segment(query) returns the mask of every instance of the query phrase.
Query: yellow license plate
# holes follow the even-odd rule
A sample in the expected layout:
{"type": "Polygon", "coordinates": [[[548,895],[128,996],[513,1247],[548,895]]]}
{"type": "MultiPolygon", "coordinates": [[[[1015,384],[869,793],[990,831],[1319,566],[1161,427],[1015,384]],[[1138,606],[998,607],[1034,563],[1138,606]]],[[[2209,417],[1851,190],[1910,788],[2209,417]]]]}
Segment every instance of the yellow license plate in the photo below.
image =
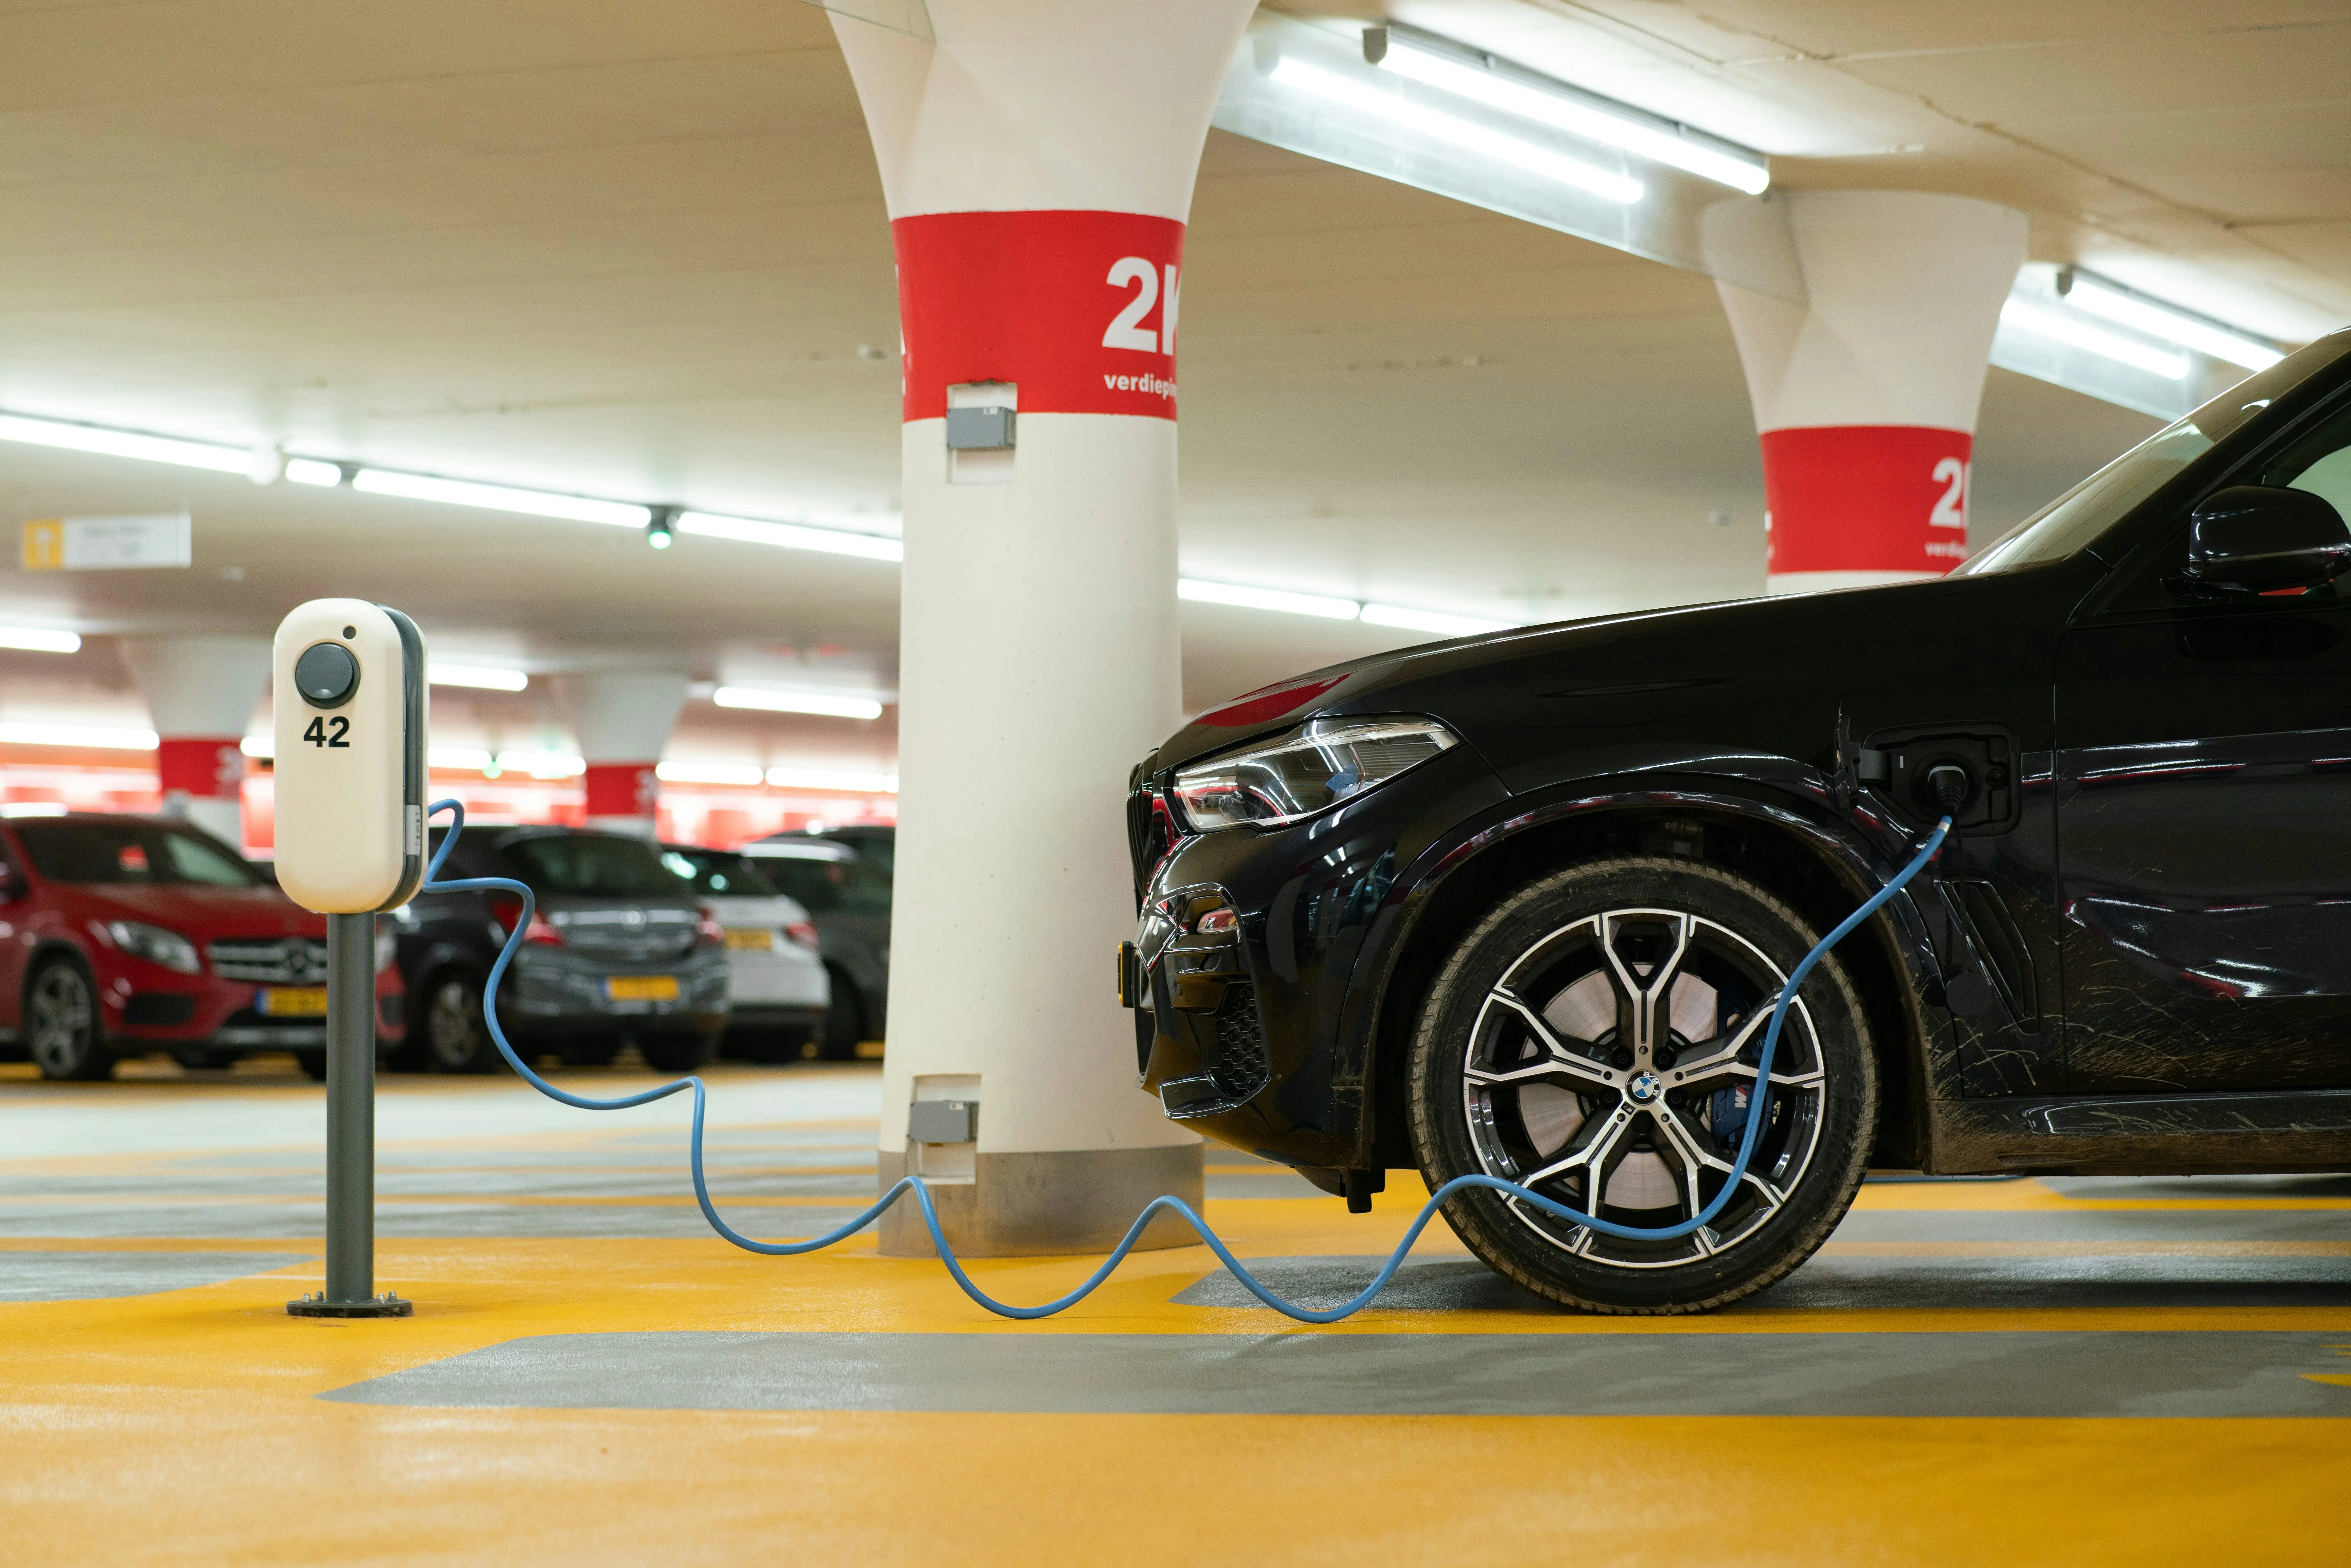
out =
{"type": "Polygon", "coordinates": [[[726,946],[729,950],[768,952],[774,950],[773,933],[766,929],[728,929],[726,933],[726,946]]]}
{"type": "Polygon", "coordinates": [[[302,988],[263,988],[257,993],[257,1010],[266,1017],[321,1017],[328,1013],[328,991],[322,987],[302,988]]]}
{"type": "Polygon", "coordinates": [[[675,1000],[680,995],[679,982],[674,976],[608,977],[605,981],[606,997],[612,1000],[675,1000]]]}

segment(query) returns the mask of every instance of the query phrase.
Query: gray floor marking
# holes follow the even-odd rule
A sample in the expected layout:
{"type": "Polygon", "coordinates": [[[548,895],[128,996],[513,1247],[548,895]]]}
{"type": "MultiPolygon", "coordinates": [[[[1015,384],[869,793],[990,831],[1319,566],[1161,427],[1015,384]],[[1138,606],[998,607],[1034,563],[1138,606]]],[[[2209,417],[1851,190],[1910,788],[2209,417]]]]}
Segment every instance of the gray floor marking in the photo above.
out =
{"type": "Polygon", "coordinates": [[[2351,1389],[2314,1383],[2301,1375],[2342,1367],[2327,1348],[2342,1336],[2308,1333],[2198,1333],[1324,1334],[1308,1332],[1274,1335],[667,1332],[530,1336],[331,1391],[320,1398],[373,1405],[474,1408],[623,1408],[965,1412],[1406,1415],[1749,1415],[1909,1416],[2351,1416],[2351,1389]]]}
{"type": "Polygon", "coordinates": [[[34,1251],[0,1251],[0,1302],[84,1301],[140,1296],[219,1283],[316,1260],[315,1255],[298,1253],[217,1252],[34,1251]]]}

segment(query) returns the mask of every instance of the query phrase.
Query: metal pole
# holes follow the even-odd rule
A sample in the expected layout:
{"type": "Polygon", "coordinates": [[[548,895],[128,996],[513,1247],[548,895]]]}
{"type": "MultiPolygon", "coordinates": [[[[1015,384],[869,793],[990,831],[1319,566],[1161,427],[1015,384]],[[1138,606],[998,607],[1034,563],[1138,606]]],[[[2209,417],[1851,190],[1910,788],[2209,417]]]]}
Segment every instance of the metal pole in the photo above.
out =
{"type": "Polygon", "coordinates": [[[409,1316],[413,1304],[389,1293],[375,1295],[372,1281],[375,1035],[374,1030],[375,915],[366,913],[328,915],[326,1291],[288,1304],[296,1316],[409,1316]]]}

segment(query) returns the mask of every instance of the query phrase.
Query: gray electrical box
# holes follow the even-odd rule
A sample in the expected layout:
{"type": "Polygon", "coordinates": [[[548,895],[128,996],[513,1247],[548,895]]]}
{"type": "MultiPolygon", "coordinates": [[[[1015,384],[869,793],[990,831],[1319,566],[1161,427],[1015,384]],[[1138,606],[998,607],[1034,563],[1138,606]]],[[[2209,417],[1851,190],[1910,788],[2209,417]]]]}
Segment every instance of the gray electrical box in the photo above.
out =
{"type": "Polygon", "coordinates": [[[1007,450],[1015,447],[1015,411],[1008,407],[950,407],[946,413],[946,444],[950,451],[1007,450]]]}
{"type": "Polygon", "coordinates": [[[978,1103],[975,1101],[943,1100],[935,1101],[916,1101],[910,1103],[907,1134],[909,1142],[923,1144],[953,1144],[975,1142],[978,1103]]]}

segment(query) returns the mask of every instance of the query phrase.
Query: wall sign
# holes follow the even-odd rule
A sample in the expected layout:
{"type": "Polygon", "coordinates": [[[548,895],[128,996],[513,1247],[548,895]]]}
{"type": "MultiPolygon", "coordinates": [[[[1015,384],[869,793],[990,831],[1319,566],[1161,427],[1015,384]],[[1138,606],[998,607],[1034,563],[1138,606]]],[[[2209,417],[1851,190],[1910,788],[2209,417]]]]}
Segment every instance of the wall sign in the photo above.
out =
{"type": "Polygon", "coordinates": [[[78,517],[28,520],[24,524],[22,565],[27,570],[72,570],[189,567],[192,563],[192,517],[186,513],[78,517]]]}

